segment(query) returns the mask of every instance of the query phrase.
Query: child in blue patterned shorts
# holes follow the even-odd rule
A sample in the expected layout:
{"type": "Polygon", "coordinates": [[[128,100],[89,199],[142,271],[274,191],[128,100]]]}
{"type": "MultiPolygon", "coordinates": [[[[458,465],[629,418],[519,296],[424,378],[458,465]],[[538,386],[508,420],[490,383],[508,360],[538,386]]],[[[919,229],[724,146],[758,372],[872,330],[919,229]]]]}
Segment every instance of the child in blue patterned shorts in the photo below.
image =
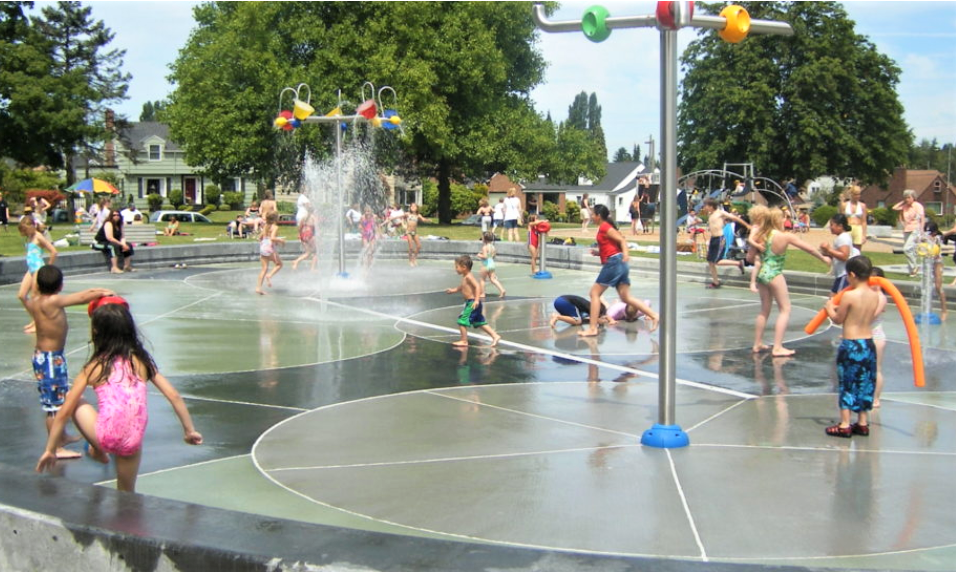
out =
{"type": "MultiPolygon", "coordinates": [[[[40,267],[36,274],[37,295],[24,298],[23,304],[36,323],[36,344],[33,359],[33,365],[42,408],[46,415],[46,426],[49,431],[70,387],[65,351],[68,328],[66,307],[88,303],[100,297],[113,295],[112,291],[100,288],[93,288],[70,294],[61,294],[63,283],[63,272],[53,264],[40,267]]],[[[58,459],[79,458],[80,454],[63,448],[64,444],[78,439],[64,438],[55,452],[58,459]]]]}
{"type": "Polygon", "coordinates": [[[868,416],[873,406],[877,368],[877,360],[871,325],[879,307],[879,295],[867,285],[873,269],[871,261],[866,256],[855,256],[846,262],[847,279],[851,289],[844,293],[838,306],[833,305],[832,298],[826,302],[825,309],[830,319],[837,325],[843,325],[843,339],[837,353],[837,373],[839,381],[839,398],[840,422],[826,429],[827,435],[848,438],[854,435],[869,436],[868,416]],[[850,424],[851,410],[858,415],[857,423],[850,424]]]}
{"type": "Polygon", "coordinates": [[[455,261],[455,271],[463,277],[459,287],[446,289],[447,294],[461,292],[465,300],[465,305],[457,321],[461,335],[460,340],[451,344],[456,347],[468,347],[467,328],[478,328],[490,336],[492,341],[491,346],[496,346],[501,337],[487,324],[482,313],[482,304],[480,300],[480,294],[481,290],[477,281],[472,274],[473,261],[469,255],[461,255],[455,261]]]}

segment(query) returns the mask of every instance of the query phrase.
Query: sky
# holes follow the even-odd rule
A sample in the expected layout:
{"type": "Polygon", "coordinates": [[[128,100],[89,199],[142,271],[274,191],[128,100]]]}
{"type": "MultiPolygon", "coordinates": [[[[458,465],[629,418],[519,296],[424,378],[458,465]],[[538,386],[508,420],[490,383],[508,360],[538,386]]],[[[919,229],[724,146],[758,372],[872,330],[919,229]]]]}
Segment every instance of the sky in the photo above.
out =
{"type": "MultiPolygon", "coordinates": [[[[531,93],[537,110],[543,114],[549,111],[555,120],[564,120],[575,95],[581,92],[595,93],[602,108],[602,122],[610,155],[621,146],[630,151],[636,143],[645,154],[650,136],[660,143],[659,79],[659,34],[653,29],[614,30],[604,43],[591,43],[581,33],[540,34],[538,45],[548,63],[545,82],[531,93]]],[[[898,93],[905,110],[904,116],[917,141],[936,138],[940,143],[956,141],[956,1],[925,2],[915,1],[851,1],[843,3],[859,34],[867,36],[880,52],[892,58],[902,70],[898,93]]],[[[123,69],[132,74],[128,101],[116,106],[117,111],[136,121],[145,102],[161,100],[173,89],[166,79],[171,64],[186,41],[193,26],[192,7],[197,3],[170,1],[116,2],[90,1],[82,4],[91,6],[93,18],[101,20],[116,34],[112,46],[126,50],[123,69]]],[[[653,14],[656,1],[605,2],[612,17],[653,14]]],[[[591,0],[584,2],[565,2],[551,20],[580,20],[586,8],[595,3],[591,0]]],[[[679,51],[697,36],[692,29],[679,32],[679,51]]],[[[289,85],[298,84],[299,78],[289,78],[289,85]]],[[[47,2],[36,2],[37,10],[47,2]]]]}

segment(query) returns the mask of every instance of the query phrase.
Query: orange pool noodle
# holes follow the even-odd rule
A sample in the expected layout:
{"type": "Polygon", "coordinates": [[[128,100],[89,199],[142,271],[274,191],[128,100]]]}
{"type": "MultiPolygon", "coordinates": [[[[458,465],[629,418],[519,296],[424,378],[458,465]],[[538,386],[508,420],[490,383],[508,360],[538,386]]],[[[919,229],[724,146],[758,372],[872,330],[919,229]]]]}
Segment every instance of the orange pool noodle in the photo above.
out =
{"type": "MultiPolygon", "coordinates": [[[[892,298],[898,309],[903,320],[910,344],[914,376],[914,385],[918,387],[925,387],[924,367],[920,342],[917,329],[913,315],[904,297],[892,282],[882,277],[870,277],[869,285],[877,285],[892,298]]],[[[822,309],[807,325],[804,330],[808,335],[812,335],[827,318],[826,310],[822,309]]],[[[833,299],[834,304],[838,304],[847,288],[835,295],[833,299]]]]}

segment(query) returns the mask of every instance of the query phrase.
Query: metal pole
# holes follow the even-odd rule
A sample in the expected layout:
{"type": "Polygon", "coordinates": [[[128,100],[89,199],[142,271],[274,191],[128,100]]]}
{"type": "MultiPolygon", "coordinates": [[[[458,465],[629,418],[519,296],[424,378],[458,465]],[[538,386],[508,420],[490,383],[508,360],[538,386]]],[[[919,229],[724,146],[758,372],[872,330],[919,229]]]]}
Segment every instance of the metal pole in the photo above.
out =
{"type": "Polygon", "coordinates": [[[339,260],[339,276],[346,277],[345,266],[344,222],[344,209],[343,205],[344,197],[344,191],[342,183],[342,150],[341,121],[335,122],[336,142],[336,173],[338,196],[338,210],[337,217],[339,260]]]}
{"type": "Polygon", "coordinates": [[[677,219],[676,198],[677,139],[676,135],[677,101],[677,31],[664,29],[661,33],[661,152],[662,158],[659,202],[661,206],[660,233],[661,254],[660,285],[661,315],[659,402],[659,425],[670,426],[675,424],[676,348],[677,337],[676,332],[676,235],[674,228],[677,219]]]}

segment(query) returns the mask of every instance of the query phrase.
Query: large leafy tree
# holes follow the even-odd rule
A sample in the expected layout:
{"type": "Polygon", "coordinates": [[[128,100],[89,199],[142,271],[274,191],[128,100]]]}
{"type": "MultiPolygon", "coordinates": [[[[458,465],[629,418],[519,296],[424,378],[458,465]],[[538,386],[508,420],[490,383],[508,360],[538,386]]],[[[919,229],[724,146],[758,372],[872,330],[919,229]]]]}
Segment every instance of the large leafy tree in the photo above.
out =
{"type": "Polygon", "coordinates": [[[47,95],[52,107],[34,113],[33,120],[47,137],[53,151],[50,160],[51,166],[66,167],[68,185],[74,181],[72,158],[81,152],[96,157],[109,135],[105,126],[105,113],[109,105],[125,99],[130,75],[121,70],[125,51],[107,48],[115,36],[101,21],[91,20],[91,7],[82,7],[79,2],[60,2],[42,7],[41,16],[32,20],[44,40],[45,51],[52,63],[50,69],[54,89],[47,95]]]}
{"type": "MultiPolygon", "coordinates": [[[[308,124],[292,133],[272,130],[271,119],[277,113],[279,92],[285,87],[307,82],[312,89],[312,104],[323,113],[336,106],[340,89],[348,113],[358,103],[364,82],[391,85],[397,93],[397,109],[405,121],[395,153],[407,156],[403,163],[417,174],[437,177],[439,184],[438,215],[443,222],[451,219],[450,180],[458,174],[483,175],[497,170],[518,176],[536,175],[550,145],[546,121],[535,113],[527,95],[541,80],[545,65],[534,44],[535,31],[528,2],[250,3],[209,2],[195,10],[197,27],[174,65],[171,78],[177,85],[166,114],[175,138],[187,147],[187,160],[214,175],[256,171],[268,185],[293,173],[306,152],[321,155],[329,152],[332,129],[308,124]]],[[[376,141],[389,139],[375,134],[376,141]]]]}
{"type": "MultiPolygon", "coordinates": [[[[901,71],[891,59],[879,53],[871,42],[854,31],[854,24],[840,4],[833,2],[740,2],[754,18],[788,21],[796,31],[794,37],[753,36],[736,45],[723,42],[714,32],[706,31],[688,47],[681,60],[685,72],[678,121],[679,162],[684,172],[719,166],[725,162],[751,161],[766,175],[780,180],[792,176],[804,179],[826,174],[856,177],[866,182],[883,182],[896,166],[904,164],[912,137],[903,118],[903,109],[896,92],[901,71]]],[[[704,4],[709,13],[718,13],[723,4],[704,4]]]]}

